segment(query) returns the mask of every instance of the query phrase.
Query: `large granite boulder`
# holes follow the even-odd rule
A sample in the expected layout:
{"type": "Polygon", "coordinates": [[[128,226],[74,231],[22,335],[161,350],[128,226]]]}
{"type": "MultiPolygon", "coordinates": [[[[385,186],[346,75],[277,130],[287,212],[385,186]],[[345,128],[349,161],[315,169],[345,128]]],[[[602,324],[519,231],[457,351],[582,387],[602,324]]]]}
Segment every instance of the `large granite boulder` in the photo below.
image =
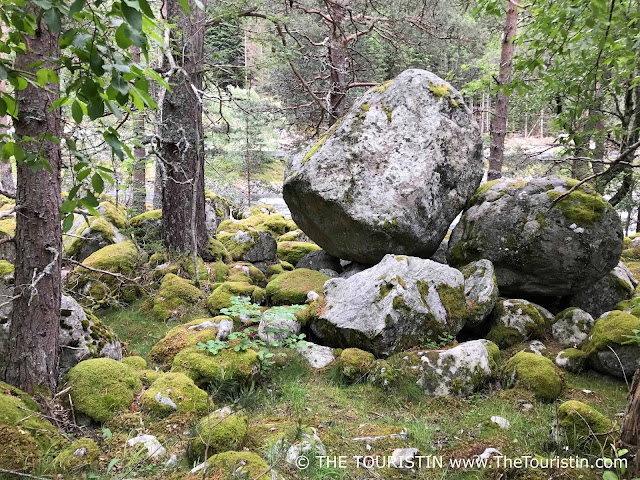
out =
{"type": "Polygon", "coordinates": [[[560,200],[560,196],[574,186],[576,181],[559,177],[546,177],[528,181],[503,179],[487,183],[479,189],[449,239],[448,261],[454,268],[479,259],[488,259],[493,262],[501,295],[532,297],[556,297],[574,294],[595,283],[618,264],[623,244],[622,226],[615,210],[589,185],[584,185],[560,200]]]}
{"type": "Polygon", "coordinates": [[[369,351],[378,356],[385,356],[417,345],[421,340],[436,339],[445,332],[454,336],[463,328],[467,315],[467,306],[464,291],[464,277],[459,271],[445,265],[415,257],[388,254],[375,266],[347,278],[332,278],[324,284],[326,306],[320,310],[320,316],[311,319],[311,331],[327,345],[341,348],[354,347],[369,351]]]}
{"type": "Polygon", "coordinates": [[[479,129],[459,92],[434,74],[421,70],[407,70],[391,81],[364,94],[341,120],[303,155],[293,158],[287,166],[283,191],[285,200],[297,225],[322,248],[335,257],[371,265],[379,262],[387,252],[428,258],[435,253],[454,218],[458,215],[481,181],[483,170],[479,129]]]}

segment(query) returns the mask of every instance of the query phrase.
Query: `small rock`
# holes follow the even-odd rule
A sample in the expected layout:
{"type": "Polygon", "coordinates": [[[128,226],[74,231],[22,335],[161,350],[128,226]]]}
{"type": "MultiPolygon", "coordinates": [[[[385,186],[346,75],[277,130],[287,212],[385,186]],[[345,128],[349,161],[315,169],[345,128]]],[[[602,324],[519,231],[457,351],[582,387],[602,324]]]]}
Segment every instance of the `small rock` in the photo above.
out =
{"type": "Polygon", "coordinates": [[[417,448],[406,448],[402,449],[400,448],[394,450],[389,460],[389,466],[394,468],[401,469],[413,469],[414,465],[414,460],[419,451],[417,448]]]}
{"type": "Polygon", "coordinates": [[[178,462],[178,458],[177,455],[173,454],[168,460],[165,464],[164,468],[167,470],[169,470],[175,468],[178,462]]]}
{"type": "Polygon", "coordinates": [[[499,416],[492,416],[491,418],[490,416],[490,421],[495,424],[499,427],[504,430],[508,430],[510,427],[510,423],[506,418],[499,416]]]}
{"type": "Polygon", "coordinates": [[[306,345],[300,346],[295,350],[307,360],[312,367],[317,369],[324,368],[335,360],[335,356],[332,348],[315,344],[310,342],[306,342],[306,345]]]}
{"type": "Polygon", "coordinates": [[[166,450],[160,443],[157,438],[153,435],[143,434],[144,435],[139,435],[127,441],[127,446],[133,446],[137,444],[141,443],[147,448],[148,454],[150,458],[158,458],[162,457],[166,454],[166,450]]]}

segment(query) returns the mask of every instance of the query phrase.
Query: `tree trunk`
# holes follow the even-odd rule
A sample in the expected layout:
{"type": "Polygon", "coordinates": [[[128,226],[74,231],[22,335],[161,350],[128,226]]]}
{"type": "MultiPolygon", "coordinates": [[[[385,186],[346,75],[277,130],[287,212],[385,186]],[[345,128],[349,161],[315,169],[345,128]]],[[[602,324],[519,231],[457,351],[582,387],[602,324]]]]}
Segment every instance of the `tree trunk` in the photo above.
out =
{"type": "Polygon", "coordinates": [[[169,251],[204,254],[207,240],[205,217],[202,106],[199,96],[202,89],[202,79],[205,13],[195,5],[193,0],[189,1],[191,13],[187,14],[177,0],[170,0],[167,4],[167,19],[177,27],[171,30],[171,47],[177,67],[169,80],[172,91],[165,93],[162,106],[161,137],[161,160],[166,171],[166,178],[162,198],[164,244],[169,251]],[[194,246],[192,238],[196,239],[194,246]]]}
{"type": "Polygon", "coordinates": [[[342,26],[346,16],[346,5],[339,2],[328,2],[329,14],[333,22],[331,26],[331,35],[328,47],[328,56],[330,71],[329,111],[331,115],[329,122],[331,126],[346,113],[346,106],[345,97],[347,93],[349,81],[346,73],[350,71],[350,61],[347,46],[347,40],[342,26]]]}
{"type": "MultiPolygon", "coordinates": [[[[20,296],[14,300],[9,336],[8,353],[3,374],[5,381],[31,393],[40,386],[55,392],[58,378],[62,235],[59,215],[61,202],[61,156],[59,144],[49,141],[27,143],[23,145],[27,153],[39,150],[49,164],[53,173],[43,167],[34,172],[29,164],[24,163],[18,164],[16,203],[20,210],[16,217],[16,231],[15,294],[20,296]]],[[[58,85],[51,85],[41,88],[29,84],[28,88],[15,92],[19,111],[19,119],[13,122],[17,136],[31,136],[37,139],[48,133],[60,138],[60,112],[49,109],[58,96],[58,85]]],[[[27,52],[16,57],[15,66],[17,70],[35,72],[39,67],[30,66],[41,61],[41,67],[58,68],[48,58],[59,56],[58,37],[49,32],[42,18],[34,36],[26,38],[27,52]]]]}
{"type": "Polygon", "coordinates": [[[635,466],[629,469],[631,475],[636,475],[640,473],[639,465],[640,459],[640,367],[635,373],[624,416],[622,421],[621,434],[621,439],[624,445],[635,454],[635,466]]]}
{"type": "MultiPolygon", "coordinates": [[[[0,185],[2,190],[10,194],[15,195],[16,188],[10,160],[5,163],[0,161],[0,185]]],[[[5,134],[11,122],[9,114],[2,117],[0,117],[0,134],[5,134]]],[[[0,80],[0,91],[6,92],[6,80],[0,80]]],[[[7,27],[3,24],[1,28],[2,30],[2,39],[4,39],[7,29],[7,27]]]]}
{"type": "MultiPolygon", "coordinates": [[[[491,142],[489,158],[489,163],[488,180],[494,180],[500,178],[503,164],[504,150],[504,145],[506,133],[509,102],[509,98],[505,93],[501,87],[498,96],[491,125],[491,142]]],[[[503,87],[511,82],[512,62],[514,51],[513,39],[516,33],[518,18],[518,8],[521,0],[510,0],[508,3],[504,30],[503,34],[501,50],[500,69],[497,79],[498,86],[503,87]]]]}
{"type": "MultiPolygon", "coordinates": [[[[146,149],[143,147],[135,147],[134,152],[135,160],[133,166],[133,190],[132,211],[138,214],[146,212],[146,180],[145,176],[146,168],[146,149]]],[[[138,112],[138,116],[135,121],[135,129],[141,141],[144,133],[145,123],[144,117],[142,112],[138,112]]],[[[130,46],[134,62],[140,63],[140,48],[136,46],[130,46]]]]}

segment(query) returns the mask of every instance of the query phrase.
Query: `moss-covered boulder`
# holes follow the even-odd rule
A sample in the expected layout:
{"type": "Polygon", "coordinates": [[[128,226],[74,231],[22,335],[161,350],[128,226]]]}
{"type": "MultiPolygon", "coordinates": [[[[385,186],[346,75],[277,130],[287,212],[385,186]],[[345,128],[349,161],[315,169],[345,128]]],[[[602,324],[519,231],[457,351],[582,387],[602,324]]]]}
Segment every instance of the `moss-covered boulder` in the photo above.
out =
{"type": "Polygon", "coordinates": [[[134,369],[126,365],[111,359],[92,359],[81,362],[71,369],[64,379],[65,386],[70,388],[69,392],[76,413],[84,415],[97,422],[105,422],[109,420],[117,413],[127,410],[132,403],[135,395],[142,390],[142,384],[134,369]]]}
{"type": "Polygon", "coordinates": [[[555,439],[560,446],[566,445],[578,452],[600,455],[610,447],[615,442],[616,432],[613,423],[606,417],[592,407],[576,400],[571,400],[561,404],[558,408],[557,422],[554,431],[555,439]]]}
{"type": "Polygon", "coordinates": [[[222,242],[215,238],[209,237],[206,248],[208,256],[211,261],[219,261],[226,262],[231,261],[231,256],[227,250],[222,242]]]}
{"type": "Polygon", "coordinates": [[[277,243],[277,257],[280,259],[290,263],[295,266],[306,254],[316,251],[321,250],[321,247],[313,243],[297,241],[285,241],[277,243]]]}
{"type": "Polygon", "coordinates": [[[186,373],[198,386],[205,388],[213,381],[226,380],[231,380],[241,384],[245,384],[258,376],[260,369],[260,360],[257,352],[251,349],[236,352],[232,347],[221,350],[217,355],[212,355],[205,350],[194,346],[182,350],[175,357],[170,371],[186,373]]]}
{"type": "Polygon", "coordinates": [[[247,282],[262,287],[266,286],[266,277],[264,273],[250,263],[244,262],[237,262],[229,266],[228,273],[226,280],[229,281],[236,281],[247,282]]]}
{"type": "Polygon", "coordinates": [[[497,303],[492,316],[493,327],[491,329],[486,338],[495,343],[502,349],[507,348],[521,342],[528,340],[540,339],[545,334],[547,327],[546,318],[536,305],[525,300],[517,299],[501,299],[497,303]]]}
{"type": "Polygon", "coordinates": [[[135,370],[145,370],[147,367],[147,363],[145,359],[139,356],[130,356],[122,358],[122,363],[129,366],[135,370]]]}
{"type": "Polygon", "coordinates": [[[217,195],[210,191],[205,191],[205,219],[207,231],[210,235],[215,236],[218,225],[228,218],[232,212],[232,205],[227,199],[221,196],[217,195]]]}
{"type": "Polygon", "coordinates": [[[81,265],[76,267],[67,282],[67,287],[80,294],[80,303],[86,305],[100,305],[121,302],[132,302],[137,296],[139,292],[138,286],[132,277],[137,267],[139,257],[136,245],[131,241],[125,241],[121,243],[109,245],[95,252],[83,261],[81,265]],[[100,270],[118,274],[118,276],[103,274],[100,270]]]}
{"type": "Polygon", "coordinates": [[[118,229],[105,218],[106,217],[90,217],[87,222],[83,224],[76,230],[72,232],[73,237],[65,237],[64,248],[66,255],[77,261],[81,261],[87,258],[93,253],[110,244],[117,244],[125,241],[126,237],[120,233],[118,229]]]}
{"type": "Polygon", "coordinates": [[[13,264],[5,260],[0,260],[0,278],[5,282],[14,275],[15,268],[13,264]]]}
{"type": "Polygon", "coordinates": [[[246,282],[231,282],[227,281],[218,286],[207,299],[207,307],[212,314],[219,314],[221,310],[232,306],[231,298],[238,296],[250,297],[253,302],[260,303],[265,299],[265,291],[261,288],[246,282]]]}
{"type": "Polygon", "coordinates": [[[368,352],[355,348],[347,348],[342,351],[337,363],[340,369],[340,372],[343,377],[349,381],[353,382],[362,381],[369,373],[374,365],[375,359],[374,355],[368,352]]]}
{"type": "Polygon", "coordinates": [[[493,265],[489,260],[482,259],[466,265],[460,269],[465,279],[465,296],[467,300],[468,308],[468,313],[465,328],[472,328],[480,326],[494,309],[498,298],[498,286],[493,265]]]}
{"type": "Polygon", "coordinates": [[[116,203],[115,200],[107,196],[103,196],[102,201],[97,209],[102,217],[119,229],[123,229],[129,226],[126,216],[126,207],[121,203],[116,203]]]}
{"type": "MultiPolygon", "coordinates": [[[[231,479],[235,477],[252,479],[262,477],[264,472],[269,470],[270,468],[258,454],[247,451],[227,451],[222,453],[211,456],[207,462],[197,467],[198,471],[206,465],[209,471],[221,472],[222,479],[231,479]]],[[[190,477],[183,479],[170,479],[173,480],[196,480],[202,476],[190,477]]],[[[277,479],[282,477],[273,477],[277,479]]],[[[275,476],[275,471],[272,471],[275,476]]]]}
{"type": "Polygon", "coordinates": [[[56,456],[53,462],[53,468],[57,473],[66,474],[73,474],[78,476],[82,476],[82,472],[93,471],[97,470],[100,452],[94,440],[89,438],[83,438],[75,441],[56,456]]]}
{"type": "Polygon", "coordinates": [[[523,352],[519,352],[508,360],[505,366],[503,374],[503,383],[506,388],[511,388],[516,386],[531,390],[539,400],[552,402],[560,396],[564,387],[564,380],[560,371],[550,359],[533,353],[523,352]]]}
{"type": "Polygon", "coordinates": [[[195,435],[191,442],[190,447],[191,456],[195,459],[205,460],[205,452],[209,455],[213,455],[232,450],[240,450],[243,446],[247,435],[248,423],[246,416],[234,413],[229,408],[224,408],[214,412],[202,419],[197,425],[195,429],[195,435]]]}
{"type": "Polygon", "coordinates": [[[136,242],[144,248],[153,245],[160,245],[162,238],[162,210],[159,209],[155,210],[151,210],[130,219],[131,232],[136,242]]]}
{"type": "MultiPolygon", "coordinates": [[[[0,435],[2,446],[0,450],[0,469],[12,472],[31,472],[41,459],[42,453],[36,441],[27,431],[15,426],[0,423],[0,435]]],[[[14,478],[20,478],[19,474],[14,478]]],[[[13,478],[15,477],[3,477],[6,478],[13,478]]]]}
{"type": "Polygon", "coordinates": [[[295,229],[291,231],[280,236],[276,239],[278,243],[283,242],[303,242],[307,243],[311,241],[309,238],[301,229],[295,229]]]}
{"type": "Polygon", "coordinates": [[[262,262],[275,261],[276,255],[277,243],[271,234],[267,232],[254,229],[250,231],[241,230],[236,233],[224,234],[218,234],[218,239],[222,242],[234,261],[262,262]]]}
{"type": "Polygon", "coordinates": [[[635,331],[640,330],[640,318],[620,311],[615,310],[606,313],[597,319],[587,342],[582,348],[588,356],[590,366],[601,373],[622,378],[631,378],[640,363],[640,345],[634,342],[630,342],[629,336],[633,336],[635,331]]]}
{"type": "Polygon", "coordinates": [[[594,325],[594,319],[589,313],[577,308],[572,307],[561,311],[555,317],[552,327],[552,332],[554,340],[567,347],[579,347],[588,337],[594,325]]]}
{"type": "Polygon", "coordinates": [[[214,340],[220,336],[221,328],[228,331],[232,324],[229,317],[225,316],[218,316],[213,318],[209,318],[197,319],[175,327],[170,330],[163,339],[153,346],[150,352],[150,356],[151,360],[167,369],[172,365],[175,355],[184,349],[191,346],[195,346],[199,343],[205,343],[210,340],[214,340]]]}
{"type": "Polygon", "coordinates": [[[569,296],[588,288],[617,266],[622,248],[622,225],[616,212],[593,187],[586,183],[570,192],[577,184],[576,180],[552,176],[528,180],[500,179],[483,185],[472,198],[471,203],[452,232],[448,245],[448,261],[451,266],[461,266],[478,259],[487,259],[493,262],[501,295],[510,296],[541,297],[569,296]]]}
{"type": "Polygon", "coordinates": [[[153,417],[163,417],[175,412],[184,413],[203,413],[207,411],[207,393],[196,386],[192,379],[181,373],[175,372],[161,374],[144,393],[140,401],[141,407],[153,417]]]}
{"type": "Polygon", "coordinates": [[[555,364],[559,367],[573,373],[578,373],[582,371],[587,360],[587,354],[581,350],[574,348],[569,348],[560,351],[555,358],[555,364]]]}
{"type": "Polygon", "coordinates": [[[311,291],[322,294],[324,283],[331,278],[317,271],[301,268],[292,271],[284,272],[272,278],[267,285],[266,290],[267,297],[269,302],[274,305],[283,305],[304,304],[307,300],[307,294],[311,291]]]}
{"type": "Polygon", "coordinates": [[[189,309],[194,307],[204,298],[204,294],[200,290],[187,280],[170,273],[163,278],[160,289],[155,296],[153,300],[153,313],[155,318],[163,321],[173,317],[178,317],[184,314],[189,309]]]}

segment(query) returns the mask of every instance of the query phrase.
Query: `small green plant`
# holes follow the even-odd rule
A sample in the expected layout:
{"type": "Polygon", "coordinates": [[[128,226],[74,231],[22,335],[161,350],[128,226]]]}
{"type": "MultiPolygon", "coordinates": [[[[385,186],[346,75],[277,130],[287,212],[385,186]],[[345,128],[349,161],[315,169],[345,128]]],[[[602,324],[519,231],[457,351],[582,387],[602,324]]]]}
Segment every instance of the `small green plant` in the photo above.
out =
{"type": "Polygon", "coordinates": [[[234,317],[247,316],[249,319],[260,316],[262,312],[259,305],[252,303],[250,297],[239,296],[235,296],[230,298],[232,304],[231,307],[226,307],[220,310],[222,314],[234,317]]]}
{"type": "Polygon", "coordinates": [[[636,329],[632,330],[633,334],[631,335],[627,335],[625,336],[629,339],[622,344],[636,344],[640,345],[640,329],[636,329]]]}
{"type": "Polygon", "coordinates": [[[437,349],[448,345],[455,342],[455,337],[448,332],[444,332],[438,336],[438,340],[431,340],[425,341],[425,339],[420,339],[422,344],[429,349],[437,349]]]}
{"type": "Polygon", "coordinates": [[[221,351],[229,346],[227,342],[216,339],[210,340],[205,343],[201,342],[197,344],[197,349],[204,349],[212,355],[217,355],[221,351]]]}

